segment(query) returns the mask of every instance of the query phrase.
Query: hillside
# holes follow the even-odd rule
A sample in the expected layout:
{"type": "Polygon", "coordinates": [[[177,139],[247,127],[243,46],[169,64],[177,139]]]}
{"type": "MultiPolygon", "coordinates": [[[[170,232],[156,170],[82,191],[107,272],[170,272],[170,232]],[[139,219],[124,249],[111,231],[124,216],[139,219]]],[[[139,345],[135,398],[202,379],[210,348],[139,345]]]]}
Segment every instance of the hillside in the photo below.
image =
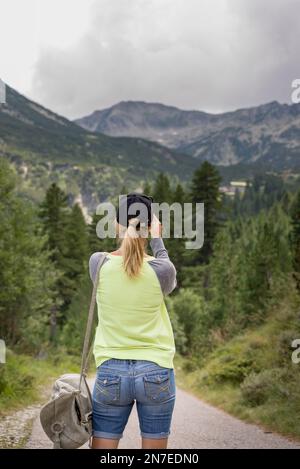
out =
{"type": "Polygon", "coordinates": [[[261,424],[271,433],[276,431],[289,436],[300,437],[300,430],[299,419],[294,417],[298,414],[300,402],[298,389],[300,384],[299,369],[299,364],[293,363],[291,357],[295,349],[290,346],[295,337],[299,337],[299,322],[298,317],[299,299],[286,299],[269,314],[266,323],[261,326],[250,329],[229,340],[218,347],[207,357],[203,366],[195,368],[190,373],[191,365],[190,360],[178,360],[178,366],[181,370],[177,380],[186,388],[208,402],[223,409],[233,415],[252,423],[261,424]]]}
{"type": "Polygon", "coordinates": [[[40,192],[44,191],[45,185],[53,181],[59,182],[71,196],[81,195],[85,205],[92,209],[97,203],[97,194],[101,192],[102,197],[120,189],[125,184],[132,188],[140,186],[145,177],[151,179],[158,171],[165,171],[176,178],[187,179],[198,164],[191,156],[179,154],[154,142],[150,142],[140,138],[115,138],[100,134],[95,134],[83,129],[74,123],[31,101],[11,88],[7,86],[7,104],[0,106],[0,154],[14,163],[24,180],[24,188],[29,195],[38,198],[40,192]]]}
{"type": "Polygon", "coordinates": [[[277,171],[290,170],[300,170],[300,104],[287,105],[273,102],[256,107],[219,114],[213,114],[197,111],[185,111],[177,108],[156,103],[150,103],[129,101],[121,102],[110,108],[94,112],[90,115],[75,121],[84,128],[94,132],[100,132],[113,136],[128,136],[145,138],[162,144],[177,151],[191,155],[201,161],[206,159],[215,164],[225,166],[240,164],[252,164],[257,162],[265,167],[277,171]]]}

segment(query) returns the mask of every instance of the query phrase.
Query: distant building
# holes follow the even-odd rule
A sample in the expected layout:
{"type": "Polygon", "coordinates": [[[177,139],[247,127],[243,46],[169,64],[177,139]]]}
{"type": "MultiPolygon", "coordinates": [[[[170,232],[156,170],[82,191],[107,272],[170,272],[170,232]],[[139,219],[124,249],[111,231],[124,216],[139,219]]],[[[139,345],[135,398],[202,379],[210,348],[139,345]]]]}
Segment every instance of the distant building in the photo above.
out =
{"type": "Polygon", "coordinates": [[[231,181],[229,185],[225,186],[221,186],[219,189],[220,192],[232,197],[237,193],[244,194],[246,188],[249,183],[248,183],[245,181],[231,181]]]}
{"type": "Polygon", "coordinates": [[[222,186],[219,188],[219,192],[220,192],[229,196],[234,196],[235,192],[232,190],[231,186],[222,186]]]}
{"type": "Polygon", "coordinates": [[[231,181],[230,185],[234,187],[243,188],[245,188],[247,186],[247,182],[245,181],[231,181]]]}

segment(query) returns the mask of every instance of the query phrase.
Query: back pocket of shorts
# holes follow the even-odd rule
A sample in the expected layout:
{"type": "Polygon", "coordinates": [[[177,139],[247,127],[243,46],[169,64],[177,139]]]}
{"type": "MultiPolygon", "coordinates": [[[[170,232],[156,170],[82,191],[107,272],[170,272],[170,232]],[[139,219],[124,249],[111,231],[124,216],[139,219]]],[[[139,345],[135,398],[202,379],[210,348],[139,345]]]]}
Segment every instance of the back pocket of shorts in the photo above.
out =
{"type": "Polygon", "coordinates": [[[121,378],[120,376],[112,375],[99,374],[96,379],[95,388],[96,386],[95,400],[101,403],[112,404],[116,404],[120,399],[120,392],[121,378]]]}
{"type": "Polygon", "coordinates": [[[145,393],[147,398],[154,402],[162,402],[170,397],[170,375],[168,370],[164,371],[157,371],[154,373],[149,373],[144,376],[144,381],[145,393]]]}

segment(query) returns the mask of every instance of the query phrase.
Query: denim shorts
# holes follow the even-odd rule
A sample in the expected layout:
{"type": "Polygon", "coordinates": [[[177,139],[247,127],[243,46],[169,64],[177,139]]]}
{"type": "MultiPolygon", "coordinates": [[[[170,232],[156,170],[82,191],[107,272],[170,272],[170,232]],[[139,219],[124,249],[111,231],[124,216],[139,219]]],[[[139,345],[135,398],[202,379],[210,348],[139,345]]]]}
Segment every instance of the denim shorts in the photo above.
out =
{"type": "Polygon", "coordinates": [[[97,373],[92,395],[93,407],[92,418],[93,436],[100,438],[121,439],[135,400],[137,408],[141,436],[145,438],[165,438],[169,436],[172,416],[175,402],[176,392],[174,369],[162,367],[154,362],[145,360],[113,359],[108,359],[97,368],[97,373]]]}

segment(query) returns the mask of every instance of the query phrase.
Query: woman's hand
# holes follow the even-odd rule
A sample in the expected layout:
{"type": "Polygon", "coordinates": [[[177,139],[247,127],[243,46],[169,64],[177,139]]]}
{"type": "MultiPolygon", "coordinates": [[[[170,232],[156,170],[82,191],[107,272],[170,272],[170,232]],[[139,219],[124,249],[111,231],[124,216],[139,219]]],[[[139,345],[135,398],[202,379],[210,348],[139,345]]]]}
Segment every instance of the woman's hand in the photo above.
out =
{"type": "Polygon", "coordinates": [[[160,238],[162,233],[162,225],[161,223],[155,214],[153,214],[152,222],[151,224],[150,233],[152,238],[160,238]]]}

